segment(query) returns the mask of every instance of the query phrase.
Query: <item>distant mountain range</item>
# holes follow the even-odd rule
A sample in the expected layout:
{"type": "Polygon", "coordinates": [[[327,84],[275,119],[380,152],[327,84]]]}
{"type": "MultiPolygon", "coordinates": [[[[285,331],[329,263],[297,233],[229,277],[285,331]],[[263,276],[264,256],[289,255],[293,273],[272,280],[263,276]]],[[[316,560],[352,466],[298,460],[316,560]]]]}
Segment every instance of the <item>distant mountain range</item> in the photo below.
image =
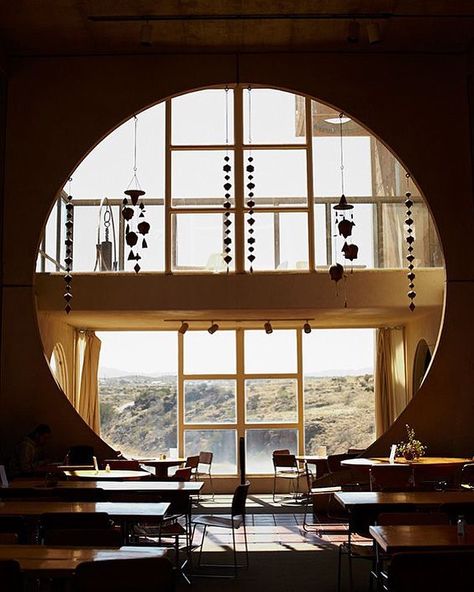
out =
{"type": "MultiPolygon", "coordinates": [[[[143,372],[131,372],[115,368],[101,367],[99,369],[99,378],[104,379],[125,377],[138,376],[150,378],[158,378],[162,376],[172,376],[172,373],[157,373],[153,372],[149,373],[143,372]]],[[[362,376],[368,374],[373,374],[373,368],[361,368],[359,369],[350,370],[338,369],[331,369],[320,372],[306,373],[305,376],[318,377],[354,376],[362,376]]]]}

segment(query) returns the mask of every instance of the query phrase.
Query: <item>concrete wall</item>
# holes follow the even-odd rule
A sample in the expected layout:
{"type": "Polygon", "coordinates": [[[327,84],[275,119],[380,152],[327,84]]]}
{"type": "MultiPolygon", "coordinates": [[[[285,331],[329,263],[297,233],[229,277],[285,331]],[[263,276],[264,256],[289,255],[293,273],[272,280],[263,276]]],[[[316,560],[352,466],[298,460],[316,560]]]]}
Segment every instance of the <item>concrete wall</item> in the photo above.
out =
{"type": "Polygon", "coordinates": [[[412,424],[433,453],[472,454],[474,447],[472,383],[474,378],[474,356],[464,337],[474,330],[474,260],[469,255],[474,214],[466,59],[461,55],[423,55],[249,54],[241,56],[239,65],[233,55],[158,56],[18,59],[10,63],[6,144],[3,293],[2,374],[0,397],[0,428],[5,449],[38,420],[53,424],[58,454],[72,441],[92,441],[104,455],[108,450],[86,426],[58,390],[45,361],[37,325],[33,292],[34,260],[42,228],[57,192],[81,159],[110,130],[138,110],[175,93],[213,84],[236,82],[237,72],[240,82],[271,85],[311,95],[338,107],[363,123],[387,143],[417,181],[437,221],[445,253],[447,269],[447,290],[444,326],[428,376],[418,394],[393,428],[374,446],[373,451],[386,451],[389,442],[402,437],[405,420],[412,424]]]}

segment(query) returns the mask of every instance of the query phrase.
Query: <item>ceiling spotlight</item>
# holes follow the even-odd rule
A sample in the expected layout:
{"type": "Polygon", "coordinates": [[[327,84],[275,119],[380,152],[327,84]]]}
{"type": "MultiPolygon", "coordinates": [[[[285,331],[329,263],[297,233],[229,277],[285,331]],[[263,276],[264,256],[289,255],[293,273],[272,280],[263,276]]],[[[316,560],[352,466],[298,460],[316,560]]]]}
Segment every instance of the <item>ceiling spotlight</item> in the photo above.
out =
{"type": "Polygon", "coordinates": [[[186,322],[182,321],[181,325],[178,330],[179,333],[184,335],[187,331],[189,328],[189,324],[186,322]]]}
{"type": "Polygon", "coordinates": [[[271,334],[273,331],[272,325],[271,325],[270,321],[267,321],[264,325],[264,329],[266,333],[267,334],[271,334]]]}
{"type": "Polygon", "coordinates": [[[310,324],[307,320],[303,326],[303,329],[306,334],[307,334],[311,333],[312,329],[310,324]]]}
{"type": "Polygon", "coordinates": [[[152,26],[148,21],[142,25],[140,33],[140,44],[143,46],[151,46],[152,44],[152,26]]]}
{"type": "Polygon", "coordinates": [[[359,42],[359,38],[360,26],[358,22],[354,20],[353,20],[349,22],[348,27],[347,41],[350,43],[357,43],[359,42]]]}
{"type": "Polygon", "coordinates": [[[209,334],[213,334],[219,329],[219,325],[216,323],[212,322],[211,326],[208,329],[209,334]]]}
{"type": "Polygon", "coordinates": [[[375,22],[367,22],[366,27],[368,39],[369,44],[376,44],[381,42],[381,32],[379,23],[375,22]]]}

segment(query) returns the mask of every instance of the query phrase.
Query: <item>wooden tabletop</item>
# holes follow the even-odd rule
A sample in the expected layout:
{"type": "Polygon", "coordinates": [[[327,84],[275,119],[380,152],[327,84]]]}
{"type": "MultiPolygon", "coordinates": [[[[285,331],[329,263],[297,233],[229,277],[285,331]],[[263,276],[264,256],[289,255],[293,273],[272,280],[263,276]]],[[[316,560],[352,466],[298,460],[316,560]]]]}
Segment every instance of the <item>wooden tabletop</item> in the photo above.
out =
{"type": "Polygon", "coordinates": [[[454,491],[422,491],[400,492],[355,492],[343,491],[335,493],[335,497],[343,507],[349,509],[355,506],[374,506],[381,505],[410,504],[418,506],[437,506],[448,503],[451,504],[465,504],[474,503],[474,491],[462,490],[454,491]]]}
{"type": "Polygon", "coordinates": [[[186,458],[168,458],[164,459],[150,458],[140,458],[138,459],[132,459],[137,461],[141,464],[149,466],[155,466],[159,465],[160,466],[164,465],[169,467],[176,466],[182,464],[186,462],[186,458]]]}
{"type": "MultiPolygon", "coordinates": [[[[23,489],[35,489],[48,490],[54,492],[54,489],[99,489],[103,491],[120,492],[141,492],[164,493],[184,491],[191,494],[199,492],[202,488],[204,483],[200,481],[190,481],[186,482],[178,481],[99,481],[95,480],[79,481],[61,481],[49,482],[50,486],[43,480],[34,479],[36,480],[15,480],[10,483],[8,489],[22,490],[23,489]]],[[[0,488],[0,499],[2,496],[2,488],[0,488]]]]}
{"type": "Polygon", "coordinates": [[[347,459],[340,462],[342,466],[366,466],[368,467],[381,464],[394,467],[407,465],[411,466],[424,465],[436,466],[437,465],[462,465],[468,463],[473,462],[473,458],[451,457],[430,457],[426,456],[415,460],[409,461],[403,458],[397,457],[394,464],[390,464],[388,457],[356,458],[347,459]]]}
{"type": "Polygon", "coordinates": [[[154,547],[132,547],[126,546],[114,548],[94,548],[88,547],[84,548],[72,547],[49,547],[41,545],[0,545],[0,560],[11,559],[18,561],[23,571],[38,575],[68,575],[75,571],[78,565],[83,562],[117,559],[159,558],[164,557],[167,553],[165,549],[154,547]]]}
{"type": "Polygon", "coordinates": [[[38,517],[46,513],[92,513],[105,512],[112,518],[126,520],[132,520],[136,519],[147,520],[160,521],[166,513],[170,504],[163,502],[154,503],[136,502],[67,502],[45,501],[16,501],[13,500],[9,501],[0,502],[0,516],[19,516],[38,517]]]}
{"type": "Polygon", "coordinates": [[[77,470],[72,471],[68,470],[63,473],[70,478],[82,479],[103,480],[140,479],[150,477],[150,473],[146,471],[120,470],[109,470],[111,471],[101,470],[97,471],[93,470],[77,470]]]}
{"type": "Polygon", "coordinates": [[[474,549],[474,526],[466,526],[465,535],[460,537],[457,533],[457,527],[449,525],[419,525],[415,526],[370,526],[370,533],[379,546],[386,552],[391,554],[406,551],[437,550],[441,551],[459,548],[467,549],[469,548],[474,549]]]}

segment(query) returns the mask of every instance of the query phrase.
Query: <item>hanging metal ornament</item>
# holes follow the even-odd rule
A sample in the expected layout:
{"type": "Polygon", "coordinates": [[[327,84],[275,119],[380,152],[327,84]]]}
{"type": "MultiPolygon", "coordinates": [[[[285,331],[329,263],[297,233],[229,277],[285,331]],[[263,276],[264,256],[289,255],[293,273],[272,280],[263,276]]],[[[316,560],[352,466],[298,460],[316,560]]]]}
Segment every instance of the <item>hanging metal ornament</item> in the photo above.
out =
{"type": "MultiPolygon", "coordinates": [[[[247,204],[248,210],[247,214],[248,234],[249,236],[247,240],[248,246],[248,254],[247,258],[250,263],[249,271],[253,274],[253,264],[256,258],[254,254],[255,252],[255,243],[254,230],[255,219],[254,215],[255,199],[255,195],[254,191],[255,187],[254,180],[254,174],[255,168],[253,163],[254,161],[251,150],[249,150],[249,155],[247,159],[246,174],[247,172],[247,204]]],[[[251,146],[252,141],[251,128],[252,117],[251,88],[249,85],[248,90],[248,127],[249,133],[248,138],[248,142],[251,146]]]]}
{"type": "Polygon", "coordinates": [[[334,208],[336,215],[336,225],[340,236],[346,239],[341,250],[346,260],[352,261],[358,258],[358,246],[346,240],[352,236],[352,231],[355,224],[353,220],[353,210],[354,206],[348,203],[344,191],[344,161],[343,138],[343,123],[348,120],[344,117],[344,113],[339,113],[340,142],[340,160],[341,182],[341,196],[338,204],[334,208]],[[346,218],[347,212],[350,212],[350,218],[346,218]]]}
{"type": "Polygon", "coordinates": [[[223,167],[224,175],[224,183],[223,187],[225,192],[224,195],[225,200],[223,204],[224,210],[224,252],[223,259],[229,272],[231,261],[232,263],[231,246],[232,242],[231,231],[232,222],[230,208],[231,210],[230,192],[232,188],[231,178],[232,168],[228,151],[229,137],[229,111],[228,98],[229,88],[225,87],[225,126],[226,148],[226,154],[224,158],[224,163],[223,167]]]}
{"type": "Polygon", "coordinates": [[[96,259],[94,271],[106,272],[109,271],[117,271],[117,249],[115,225],[112,207],[109,202],[108,198],[103,198],[100,204],[98,218],[96,253],[96,259]]]}
{"type": "Polygon", "coordinates": [[[414,262],[415,258],[413,254],[415,238],[414,233],[414,222],[412,210],[414,203],[411,197],[410,186],[409,188],[410,177],[409,173],[406,173],[407,190],[405,194],[406,217],[405,221],[407,250],[408,272],[407,277],[409,282],[408,285],[409,290],[407,294],[410,301],[409,308],[412,313],[415,309],[415,305],[414,301],[416,296],[414,280],[416,276],[414,272],[414,262]]]}
{"type": "Polygon", "coordinates": [[[65,272],[64,278],[65,284],[64,299],[66,303],[65,307],[65,311],[68,315],[72,309],[70,304],[72,297],[72,276],[73,254],[73,221],[74,217],[73,210],[74,207],[72,201],[71,188],[72,178],[69,178],[69,188],[66,205],[65,238],[65,257],[64,261],[66,274],[65,272]]]}
{"type": "Polygon", "coordinates": [[[145,236],[150,232],[150,224],[144,220],[146,212],[145,206],[141,198],[145,195],[145,191],[142,190],[137,176],[137,129],[138,121],[137,116],[134,116],[134,142],[133,165],[133,176],[127,188],[124,192],[127,197],[123,198],[121,214],[126,223],[125,232],[125,240],[127,245],[130,249],[127,258],[128,261],[135,261],[134,271],[138,273],[141,268],[138,262],[141,258],[139,250],[149,248],[145,236]],[[143,237],[139,245],[139,235],[143,237]],[[142,219],[139,223],[136,221],[142,219]]]}

